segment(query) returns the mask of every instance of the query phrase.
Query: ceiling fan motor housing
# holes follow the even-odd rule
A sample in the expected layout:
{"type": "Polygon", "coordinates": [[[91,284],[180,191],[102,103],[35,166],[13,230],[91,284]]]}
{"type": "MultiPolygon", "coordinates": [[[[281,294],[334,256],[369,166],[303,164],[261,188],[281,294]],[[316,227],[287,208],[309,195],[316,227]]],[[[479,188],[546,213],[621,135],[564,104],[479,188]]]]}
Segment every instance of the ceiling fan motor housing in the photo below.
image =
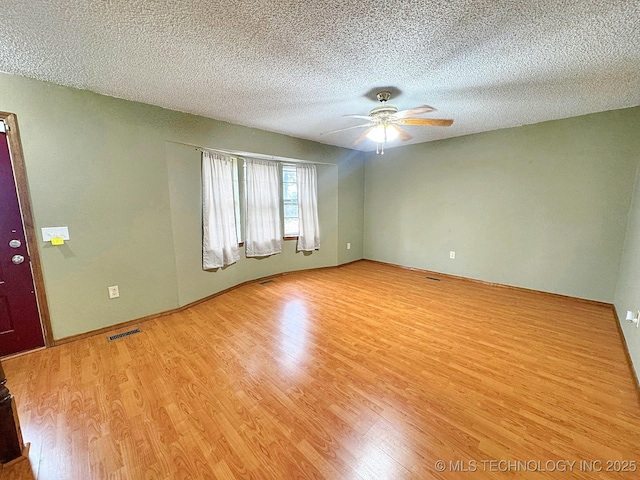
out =
{"type": "Polygon", "coordinates": [[[370,116],[378,118],[386,118],[390,117],[398,112],[397,107],[389,105],[384,105],[372,109],[369,113],[370,116]]]}
{"type": "Polygon", "coordinates": [[[385,121],[398,112],[397,106],[388,105],[385,103],[391,99],[391,93],[387,91],[383,91],[378,93],[377,94],[377,99],[383,104],[380,106],[372,109],[369,113],[370,116],[375,118],[378,121],[385,121]]]}

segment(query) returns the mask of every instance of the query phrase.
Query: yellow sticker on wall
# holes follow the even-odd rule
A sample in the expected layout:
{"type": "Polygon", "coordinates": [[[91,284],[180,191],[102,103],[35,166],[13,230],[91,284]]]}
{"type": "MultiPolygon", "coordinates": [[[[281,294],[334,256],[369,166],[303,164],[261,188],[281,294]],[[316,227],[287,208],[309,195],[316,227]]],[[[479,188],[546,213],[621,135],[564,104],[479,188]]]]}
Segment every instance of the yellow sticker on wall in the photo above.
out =
{"type": "Polygon", "coordinates": [[[51,238],[51,244],[55,246],[63,245],[64,243],[64,239],[59,237],[55,237],[51,238]]]}

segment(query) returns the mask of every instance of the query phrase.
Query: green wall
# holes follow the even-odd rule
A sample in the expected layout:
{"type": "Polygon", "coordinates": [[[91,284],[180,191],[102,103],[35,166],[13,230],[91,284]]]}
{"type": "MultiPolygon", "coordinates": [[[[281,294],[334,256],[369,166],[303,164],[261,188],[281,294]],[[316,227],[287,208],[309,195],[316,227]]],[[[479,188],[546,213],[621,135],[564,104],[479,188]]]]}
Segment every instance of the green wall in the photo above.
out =
{"type": "MultiPolygon", "coordinates": [[[[60,248],[39,242],[54,338],[59,339],[175,308],[241,282],[285,271],[338,264],[338,237],[353,235],[352,223],[362,218],[363,205],[354,205],[349,189],[339,189],[340,177],[338,164],[353,157],[352,151],[78,90],[0,73],[0,110],[16,113],[19,122],[37,233],[45,226],[69,226],[71,240],[60,248]],[[319,167],[319,213],[321,221],[321,249],[309,255],[295,252],[295,242],[286,242],[283,254],[262,260],[242,258],[237,264],[212,273],[202,272],[200,264],[200,168],[198,151],[180,143],[274,155],[326,163],[319,167]],[[120,287],[120,299],[109,300],[106,287],[116,284],[120,287]]],[[[358,185],[348,177],[345,182],[358,185]]]]}
{"type": "MultiPolygon", "coordinates": [[[[629,213],[627,230],[620,268],[620,272],[615,293],[614,303],[626,342],[636,373],[636,377],[640,379],[640,330],[633,324],[625,320],[627,310],[632,311],[635,315],[640,309],[640,186],[638,182],[639,170],[635,176],[635,188],[632,205],[629,213]]],[[[640,143],[636,139],[635,156],[640,160],[640,143]]]]}
{"type": "Polygon", "coordinates": [[[640,107],[590,115],[387,150],[384,156],[370,155],[366,161],[364,257],[372,259],[494,282],[607,302],[613,301],[640,146],[640,107]],[[456,251],[456,260],[449,260],[449,251],[456,251]]]}
{"type": "Polygon", "coordinates": [[[363,258],[364,201],[364,182],[365,162],[366,154],[359,152],[352,152],[352,154],[340,161],[338,165],[339,181],[340,214],[339,219],[338,254],[338,263],[343,264],[358,260],[363,258]],[[347,243],[351,244],[351,249],[347,249],[347,243]]]}

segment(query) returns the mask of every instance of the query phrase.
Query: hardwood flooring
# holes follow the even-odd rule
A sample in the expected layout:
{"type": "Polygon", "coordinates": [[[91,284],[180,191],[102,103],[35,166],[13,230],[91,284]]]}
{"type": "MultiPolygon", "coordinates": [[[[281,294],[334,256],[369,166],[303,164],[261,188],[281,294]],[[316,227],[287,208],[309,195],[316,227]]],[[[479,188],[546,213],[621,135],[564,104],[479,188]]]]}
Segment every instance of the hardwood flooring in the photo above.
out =
{"type": "Polygon", "coordinates": [[[293,273],[264,284],[249,284],[182,312],[142,323],[142,332],[109,343],[103,334],[4,361],[9,387],[16,398],[25,441],[31,442],[30,463],[0,472],[1,479],[308,479],[375,479],[640,478],[640,445],[640,406],[634,379],[610,307],[571,299],[445,277],[440,281],[427,280],[424,273],[363,261],[340,268],[293,273]]]}

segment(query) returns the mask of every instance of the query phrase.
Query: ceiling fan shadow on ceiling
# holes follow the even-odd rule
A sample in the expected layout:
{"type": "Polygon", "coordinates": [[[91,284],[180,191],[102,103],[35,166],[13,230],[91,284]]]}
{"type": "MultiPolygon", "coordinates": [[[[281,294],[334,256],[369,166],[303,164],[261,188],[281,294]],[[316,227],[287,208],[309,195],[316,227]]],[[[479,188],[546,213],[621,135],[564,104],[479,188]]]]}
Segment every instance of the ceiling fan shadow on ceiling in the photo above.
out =
{"type": "Polygon", "coordinates": [[[382,104],[371,110],[368,115],[349,114],[343,116],[366,120],[364,123],[323,133],[322,135],[326,135],[359,128],[367,128],[353,143],[354,147],[367,138],[376,142],[376,154],[384,154],[384,144],[398,138],[402,141],[407,141],[413,138],[402,126],[451,126],[454,120],[448,119],[414,118],[420,115],[436,111],[436,109],[427,105],[420,106],[400,111],[394,106],[386,104],[391,97],[391,93],[387,91],[377,92],[377,98],[382,104]]]}

